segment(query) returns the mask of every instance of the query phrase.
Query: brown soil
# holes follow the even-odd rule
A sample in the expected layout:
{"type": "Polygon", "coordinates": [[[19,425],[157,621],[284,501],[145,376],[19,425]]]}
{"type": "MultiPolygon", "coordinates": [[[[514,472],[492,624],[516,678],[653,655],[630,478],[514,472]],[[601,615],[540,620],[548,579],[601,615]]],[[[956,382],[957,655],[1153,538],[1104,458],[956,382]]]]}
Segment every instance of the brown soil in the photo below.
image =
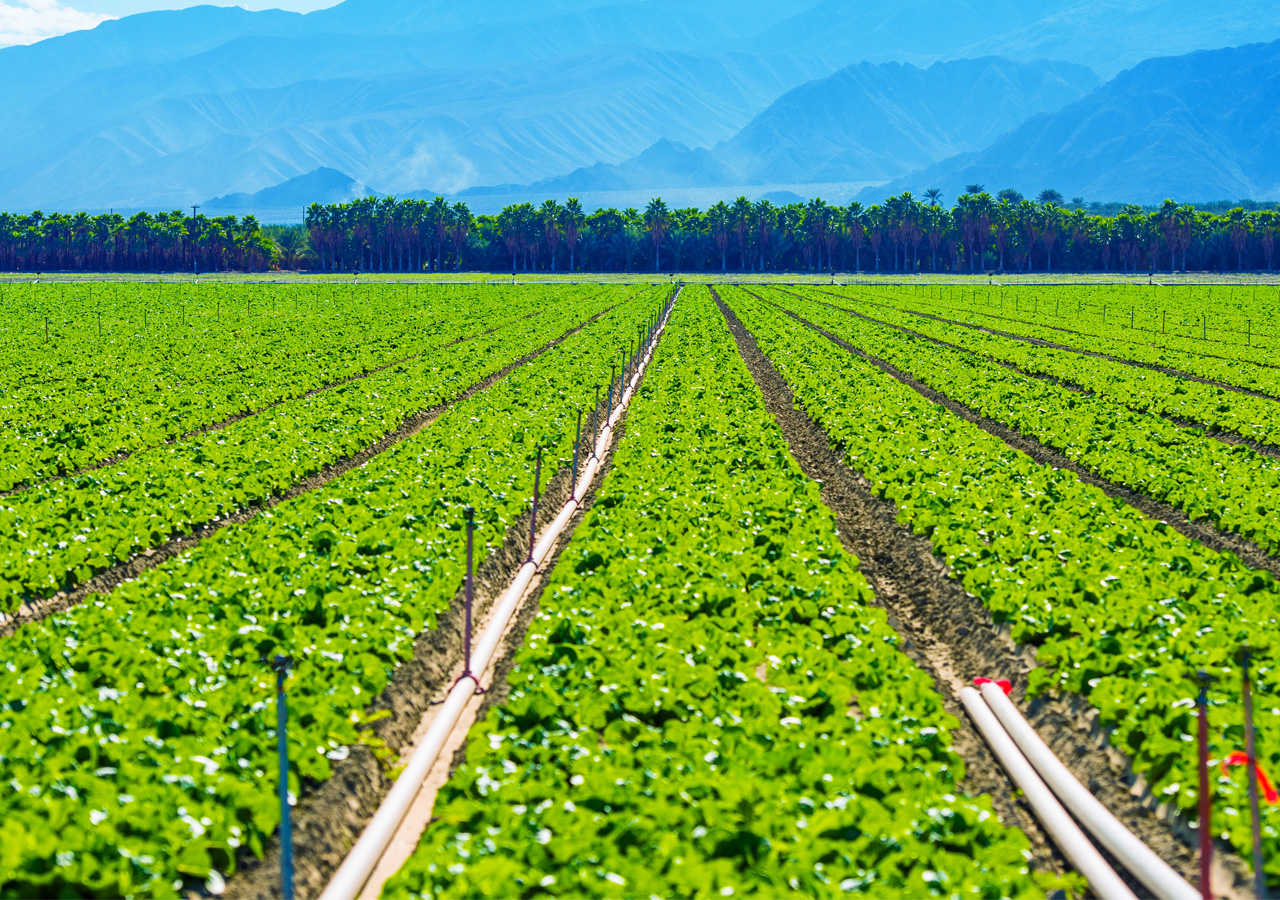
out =
{"type": "MultiPolygon", "coordinates": [[[[1175,377],[1263,399],[1280,400],[1280,397],[1256,390],[1201,377],[1174,368],[1133,360],[1031,337],[998,330],[975,324],[912,310],[898,310],[916,316],[1048,348],[1071,352],[1084,356],[1102,359],[1123,365],[1155,371],[1175,377]]],[[[1056,328],[1032,322],[1028,324],[1069,333],[1080,333],[1068,329],[1056,328]]],[[[849,297],[825,291],[829,295],[848,301],[849,297]]],[[[854,312],[848,309],[828,304],[845,312],[854,312]]],[[[1209,354],[1197,354],[1219,359],[1227,359],[1209,354]]],[[[876,301],[862,301],[872,303],[876,301]]]]}
{"type": "MultiPolygon", "coordinates": [[[[491,334],[507,325],[503,325],[465,337],[459,338],[451,342],[400,358],[364,372],[325,384],[296,396],[286,397],[260,408],[235,414],[221,420],[182,434],[158,444],[118,454],[107,459],[31,483],[16,486],[0,493],[0,500],[34,488],[67,480],[86,473],[109,468],[125,461],[138,454],[164,446],[172,446],[198,436],[222,430],[248,418],[273,410],[286,403],[306,399],[373,376],[399,365],[491,334]]],[[[521,322],[542,313],[536,312],[524,317],[521,322]]]]}
{"type": "MultiPolygon", "coordinates": [[[[803,471],[821,484],[823,501],[835,512],[842,544],[859,558],[861,569],[890,616],[890,624],[904,637],[903,650],[934,677],[949,712],[963,723],[953,747],[966,761],[965,790],[990,795],[1002,821],[1024,829],[1033,844],[1033,866],[1055,872],[1067,867],[974,728],[956,695],[978,676],[1009,679],[1014,685],[1013,696],[1035,729],[1081,782],[1142,840],[1192,883],[1199,882],[1192,830],[1156,802],[1132,774],[1130,759],[1107,744],[1105,731],[1097,723],[1097,713],[1078,695],[1043,696],[1027,703],[1028,673],[1037,666],[1033,648],[1013,644],[1007,627],[995,625],[987,609],[952,578],[944,560],[934,554],[930,541],[900,524],[896,505],[877,496],[861,474],[845,466],[843,452],[797,404],[794,394],[731,310],[720,304],[744,358],[803,471]]],[[[1224,881],[1240,896],[1247,896],[1248,868],[1224,851],[1224,881]]],[[[1140,898],[1150,893],[1107,856],[1140,898]]]]}
{"type": "MultiPolygon", "coordinates": [[[[369,749],[356,747],[348,758],[336,764],[329,780],[304,793],[292,814],[296,897],[318,897],[360,835],[394,781],[369,749]]],[[[370,731],[397,755],[407,746],[428,707],[443,700],[462,666],[465,589],[460,587],[448,610],[437,618],[437,627],[418,636],[414,659],[400,668],[382,695],[371,705],[370,712],[387,709],[393,714],[375,724],[370,731]]],[[[474,616],[481,620],[527,559],[531,512],[526,512],[509,527],[504,544],[478,565],[476,570],[474,616]]],[[[279,842],[273,839],[261,861],[244,852],[238,860],[239,870],[223,896],[233,900],[281,897],[279,842]]],[[[505,680],[537,608],[544,581],[530,595],[500,649],[494,677],[479,715],[479,721],[493,704],[501,703],[510,692],[505,680]]],[[[570,469],[561,469],[551,479],[542,492],[542,510],[561,510],[572,490],[570,469]]],[[[582,510],[572,518],[563,538],[542,571],[550,572],[605,479],[601,474],[587,494],[582,510]]],[[[612,469],[613,453],[625,432],[625,410],[600,471],[605,474],[612,469]]],[[[464,750],[455,755],[450,773],[465,760],[464,750]]],[[[603,417],[606,401],[602,400],[597,410],[603,417]]]]}
{"type": "Polygon", "coordinates": [[[195,547],[227,527],[246,523],[269,509],[321,488],[352,469],[363,465],[392,447],[424,430],[449,409],[488,389],[518,368],[541,356],[609,312],[614,307],[610,307],[472,386],[447,402],[409,417],[398,429],[362,450],[297,483],[280,495],[171,539],[162,545],[139,552],[129,559],[110,567],[76,588],[26,603],[8,617],[0,616],[0,638],[11,636],[21,626],[74,607],[90,595],[110,593],[122,584],[134,580],[147,571],[195,547]]]}
{"type": "MultiPolygon", "coordinates": [[[[1096,393],[1081,385],[1042,373],[1029,372],[1015,364],[988,356],[958,345],[849,309],[823,303],[831,308],[874,324],[889,328],[955,351],[977,356],[1026,377],[1046,382],[1081,395],[1092,397],[1096,393]]],[[[1210,425],[1163,413],[1140,409],[1134,411],[1147,412],[1159,416],[1179,427],[1201,431],[1207,437],[1234,446],[1245,446],[1264,456],[1280,459],[1280,447],[1264,443],[1232,433],[1219,430],[1210,425]]],[[[955,324],[1000,336],[1016,337],[955,321],[955,324]]],[[[949,323],[952,321],[920,313],[911,313],[918,316],[949,323]]],[[[1057,347],[1045,342],[1031,339],[1022,340],[1044,346],[1057,347]]]]}
{"type": "Polygon", "coordinates": [[[945,408],[1042,464],[1070,471],[1082,481],[1131,506],[1149,518],[1166,524],[1189,539],[1197,541],[1219,553],[1232,553],[1252,568],[1265,570],[1280,578],[1280,558],[1270,555],[1257,544],[1235,533],[1220,531],[1207,520],[1192,520],[1179,508],[1108,480],[1035,439],[1013,430],[953,400],[881,359],[858,348],[791,311],[762,299],[795,320],[817,332],[849,352],[871,363],[932,402],[945,408]]]}

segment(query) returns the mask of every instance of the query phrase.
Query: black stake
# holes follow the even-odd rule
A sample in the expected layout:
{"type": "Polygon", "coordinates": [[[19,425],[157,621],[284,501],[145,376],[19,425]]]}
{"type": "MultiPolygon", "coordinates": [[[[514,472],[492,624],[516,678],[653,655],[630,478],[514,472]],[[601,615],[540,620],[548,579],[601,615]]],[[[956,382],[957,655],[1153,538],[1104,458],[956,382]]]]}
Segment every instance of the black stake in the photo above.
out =
{"type": "Polygon", "coordinates": [[[611,367],[611,377],[609,385],[608,398],[608,403],[606,409],[606,425],[612,413],[613,407],[613,399],[614,383],[616,376],[616,364],[611,367]]]}
{"type": "Polygon", "coordinates": [[[284,900],[292,900],[294,893],[291,824],[288,783],[289,765],[287,743],[287,713],[285,685],[290,659],[282,654],[274,657],[274,665],[277,675],[277,706],[278,710],[277,737],[279,761],[279,797],[281,808],[280,842],[281,846],[281,888],[284,900]]]}
{"type": "Polygon", "coordinates": [[[1199,866],[1201,895],[1206,900],[1213,900],[1211,885],[1212,836],[1211,831],[1211,804],[1209,792],[1208,750],[1207,690],[1208,678],[1206,672],[1200,672],[1200,689],[1197,701],[1198,713],[1199,822],[1199,866]]]}
{"type": "Polygon", "coordinates": [[[573,464],[572,471],[571,490],[576,490],[578,479],[579,456],[581,433],[582,413],[580,408],[577,413],[577,421],[576,425],[573,464]]]}
{"type": "Polygon", "coordinates": [[[475,525],[474,520],[474,509],[469,506],[465,510],[467,518],[467,564],[465,586],[465,619],[464,642],[464,670],[457,681],[470,677],[478,684],[478,680],[471,670],[471,651],[473,620],[473,549],[475,525]]]}
{"type": "Polygon", "coordinates": [[[1243,685],[1242,692],[1244,713],[1249,795],[1253,846],[1252,850],[1255,882],[1254,889],[1257,900],[1266,900],[1266,882],[1262,844],[1259,792],[1259,781],[1251,689],[1250,663],[1251,647],[1246,643],[1240,650],[1243,670],[1243,685]]]}
{"type": "Polygon", "coordinates": [[[599,399],[600,387],[598,383],[595,386],[595,404],[592,411],[592,421],[590,435],[593,442],[591,455],[588,459],[593,459],[597,458],[595,453],[598,433],[597,420],[599,405],[599,399]]]}
{"type": "Polygon", "coordinates": [[[535,480],[531,515],[528,558],[525,562],[534,562],[533,552],[535,547],[537,519],[537,515],[540,496],[540,481],[542,450],[539,446],[537,453],[535,472],[535,480]]]}

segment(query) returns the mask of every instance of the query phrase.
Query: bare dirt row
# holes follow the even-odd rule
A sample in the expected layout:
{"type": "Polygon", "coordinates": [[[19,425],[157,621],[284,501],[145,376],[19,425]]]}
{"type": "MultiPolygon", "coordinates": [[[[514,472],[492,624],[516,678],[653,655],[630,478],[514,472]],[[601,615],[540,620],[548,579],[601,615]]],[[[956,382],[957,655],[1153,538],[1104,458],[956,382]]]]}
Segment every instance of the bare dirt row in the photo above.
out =
{"type": "MultiPolygon", "coordinates": [[[[296,892],[299,898],[313,898],[322,892],[394,783],[389,763],[380,761],[368,747],[359,746],[334,767],[332,778],[320,785],[308,785],[292,817],[296,892]]],[[[369,714],[385,709],[392,713],[369,728],[369,734],[398,757],[410,746],[415,733],[433,706],[442,703],[462,670],[465,588],[460,586],[447,611],[438,616],[436,628],[418,636],[413,660],[399,669],[383,694],[372,703],[369,714]]],[[[478,564],[474,581],[474,618],[481,623],[527,559],[531,512],[526,512],[510,525],[503,545],[478,564]]],[[[546,583],[545,578],[532,589],[511,626],[494,662],[493,678],[474,721],[482,721],[489,709],[504,702],[510,691],[505,679],[538,609],[538,601],[546,583]]],[[[273,839],[261,861],[244,852],[237,861],[239,872],[228,884],[227,900],[280,897],[280,845],[273,839]]],[[[541,571],[551,573],[584,516],[595,503],[597,492],[612,469],[615,449],[625,436],[627,409],[620,417],[596,479],[541,571]]],[[[541,495],[542,521],[550,520],[547,510],[561,510],[573,491],[571,470],[562,469],[546,484],[541,495]]],[[[466,761],[464,740],[447,767],[449,776],[466,761]]],[[[601,400],[595,421],[603,422],[608,418],[607,400],[601,400]]]]}
{"type": "MultiPolygon", "coordinates": [[[[332,381],[295,396],[286,397],[256,409],[241,412],[182,434],[161,443],[118,454],[104,460],[28,484],[19,485],[0,493],[0,499],[14,496],[34,488],[67,480],[89,472],[98,471],[117,465],[141,453],[166,446],[172,446],[199,436],[220,431],[249,418],[271,411],[287,403],[303,400],[328,392],[354,382],[369,378],[402,364],[424,357],[429,353],[441,351],[492,334],[504,326],[497,326],[421,352],[402,357],[361,373],[332,381]]],[[[522,318],[522,322],[541,314],[536,312],[522,318]]]]}
{"type": "MultiPolygon", "coordinates": [[[[975,323],[958,320],[919,311],[887,307],[919,317],[1043,347],[1065,351],[1088,357],[1096,358],[1124,365],[1158,372],[1179,378],[1263,399],[1280,400],[1280,397],[1260,391],[1199,376],[1174,368],[1102,353],[982,326],[975,323]]],[[[1080,333],[1070,329],[1058,328],[1034,322],[1024,323],[1067,333],[1080,333]]],[[[824,290],[827,295],[849,302],[850,297],[824,290]]],[[[1209,354],[1198,354],[1217,359],[1227,359],[1209,354]]],[[[862,302],[885,306],[876,302],[864,299],[862,302]]],[[[844,307],[835,307],[847,312],[854,312],[844,307]]]]}
{"type": "MultiPolygon", "coordinates": [[[[867,322],[889,328],[955,351],[983,358],[1026,377],[1044,381],[1085,396],[1095,396],[1095,392],[1077,383],[1041,373],[1030,372],[1013,363],[980,354],[975,351],[869,315],[831,303],[824,303],[826,306],[867,322]]],[[[1206,424],[1167,414],[1155,413],[1179,427],[1202,431],[1205,436],[1233,446],[1246,446],[1263,456],[1280,459],[1280,447],[1216,429],[1206,424]]],[[[908,310],[913,315],[980,331],[994,335],[1013,338],[1038,345],[1077,352],[1084,352],[1037,340],[1017,336],[908,310]]],[[[1230,387],[1190,376],[1186,378],[1215,386],[1230,387]]],[[[1088,353],[1084,355],[1110,359],[1100,354],[1088,353]]],[[[1272,399],[1269,395],[1259,394],[1262,399],[1272,399]]],[[[1243,393],[1258,393],[1238,389],[1243,393]]]]}
{"type": "MultiPolygon", "coordinates": [[[[990,795],[1003,822],[1022,828],[1032,841],[1035,868],[1056,873],[1068,867],[1005,775],[959,703],[958,692],[976,677],[1004,678],[1014,684],[1013,696],[1039,734],[1087,788],[1149,846],[1191,882],[1198,882],[1198,865],[1188,827],[1159,810],[1154,799],[1135,782],[1129,758],[1108,745],[1095,713],[1081,697],[1066,695],[1025,699],[1029,672],[1037,666],[1033,648],[1013,644],[1007,629],[994,624],[988,611],[953,578],[944,560],[935,555],[930,542],[899,523],[896,505],[877,496],[862,475],[846,466],[842,452],[796,402],[792,391],[730,309],[719,304],[742,355],[802,470],[822,485],[822,499],[835,513],[843,546],[858,557],[861,568],[890,617],[890,623],[904,639],[903,648],[934,679],[950,713],[964,724],[955,737],[956,751],[966,760],[965,790],[990,795]]],[[[1246,885],[1248,871],[1238,859],[1228,858],[1219,877],[1225,884],[1246,885]]],[[[1117,866],[1139,897],[1148,891],[1117,866]]]]}
{"type": "Polygon", "coordinates": [[[1061,453],[1046,446],[1035,438],[1009,428],[997,421],[984,416],[898,369],[886,361],[866,352],[780,305],[758,298],[851,353],[867,361],[932,402],[945,408],[1042,464],[1070,471],[1082,481],[1131,506],[1152,520],[1165,523],[1189,539],[1197,541],[1218,552],[1235,554],[1250,567],[1268,571],[1280,579],[1280,559],[1269,554],[1257,544],[1235,533],[1220,531],[1206,520],[1192,520],[1179,508],[1105,479],[1061,453]]]}
{"type": "Polygon", "coordinates": [[[360,451],[295,484],[283,493],[185,534],[175,536],[159,546],[141,551],[130,558],[107,569],[74,589],[26,603],[8,617],[0,615],[0,638],[11,636],[20,627],[74,607],[92,595],[110,593],[123,584],[201,544],[229,527],[247,523],[266,511],[323,487],[353,469],[364,465],[374,458],[424,430],[451,408],[488,389],[517,369],[541,356],[579,332],[614,308],[609,307],[535,350],[466,389],[447,402],[408,417],[398,429],[360,451]]]}

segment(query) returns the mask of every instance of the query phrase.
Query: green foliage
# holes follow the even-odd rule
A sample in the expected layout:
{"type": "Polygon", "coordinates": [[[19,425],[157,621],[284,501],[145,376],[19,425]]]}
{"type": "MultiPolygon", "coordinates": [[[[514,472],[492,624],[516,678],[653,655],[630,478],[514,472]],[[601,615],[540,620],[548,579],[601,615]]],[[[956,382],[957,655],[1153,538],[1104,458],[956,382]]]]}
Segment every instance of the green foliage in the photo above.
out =
{"type": "Polygon", "coordinates": [[[465,765],[438,796],[434,818],[414,856],[383,891],[387,897],[534,896],[813,896],[850,892],[876,896],[1034,896],[1040,893],[1026,871],[1024,835],[999,826],[987,799],[961,796],[962,761],[950,749],[950,719],[927,677],[904,655],[852,559],[840,546],[833,517],[789,454],[705,289],[686,289],[627,423],[627,433],[592,511],[557,566],[509,679],[512,696],[471,733],[465,765]]]}
{"type": "MultiPolygon", "coordinates": [[[[985,604],[997,622],[1009,624],[1013,640],[1034,646],[1039,667],[1032,672],[1031,692],[1064,691],[1081,695],[1097,709],[1114,745],[1129,755],[1158,798],[1194,818],[1197,800],[1193,711],[1199,669],[1217,675],[1211,715],[1211,759],[1219,760],[1242,746],[1241,674],[1234,655],[1243,639],[1255,645],[1258,661],[1254,669],[1260,758],[1269,770],[1280,768],[1280,690],[1272,667],[1279,653],[1280,590],[1269,573],[1251,570],[1232,555],[1218,555],[1081,481],[1070,472],[1041,465],[978,428],[926,400],[885,373],[741,290],[728,290],[727,297],[808,411],[842,447],[849,465],[863,474],[879,494],[897,504],[904,522],[929,539],[967,591],[985,604]]],[[[1245,779],[1234,774],[1213,777],[1215,832],[1242,849],[1250,843],[1245,779]]],[[[1264,807],[1267,858],[1277,859],[1276,808],[1264,807]]],[[[829,310],[823,326],[865,336],[845,314],[829,310]]],[[[910,352],[927,359],[938,349],[916,341],[910,352]]],[[[1070,428],[1076,410],[1062,407],[1056,414],[1070,428]]],[[[816,317],[826,308],[788,298],[816,317]]],[[[874,348],[887,350],[888,337],[876,336],[874,348]]]]}
{"type": "MultiPolygon", "coordinates": [[[[457,308],[433,301],[425,311],[381,321],[392,344],[365,367],[386,359],[384,371],[345,384],[338,378],[333,389],[308,396],[314,376],[289,389],[282,377],[270,382],[301,396],[227,427],[162,446],[167,434],[136,427],[128,411],[121,422],[112,419],[151,378],[146,370],[125,369],[113,388],[125,393],[119,406],[89,407],[103,420],[88,429],[88,435],[142,448],[126,461],[17,494],[0,504],[0,611],[8,611],[25,599],[76,586],[104,568],[176,535],[276,497],[333,463],[361,451],[397,429],[410,416],[453,399],[475,383],[566,332],[595,312],[626,299],[628,289],[538,288],[512,299],[509,289],[498,289],[498,297],[457,308]]],[[[168,397],[209,392],[215,385],[239,404],[262,404],[277,394],[255,397],[254,386],[277,373],[252,366],[202,379],[193,373],[174,393],[141,391],[150,401],[138,415],[159,415],[168,397]]],[[[290,328],[295,344],[286,369],[308,370],[313,357],[327,379],[339,375],[320,367],[326,350],[340,356],[339,342],[309,350],[305,337],[290,328]]],[[[102,443],[78,440],[76,449],[99,454],[110,452],[102,443]]],[[[20,453],[10,455],[10,478],[21,477],[20,453]]],[[[41,430],[55,430],[43,421],[32,421],[37,449],[41,430]]],[[[195,411],[180,427],[191,426],[210,411],[195,411]]],[[[82,428],[66,428],[54,434],[82,435],[82,428]]],[[[447,297],[456,303],[460,292],[448,290],[447,297]]],[[[62,400],[69,404],[82,400],[77,394],[62,400]]]]}
{"type": "Polygon", "coordinates": [[[325,486],[202,543],[199,547],[107,595],[22,629],[5,641],[0,673],[0,836],[0,895],[170,896],[198,889],[216,872],[230,876],[239,849],[260,855],[277,826],[273,675],[262,661],[284,652],[297,662],[289,685],[292,787],[296,795],[329,777],[334,762],[366,739],[369,706],[413,653],[415,640],[454,597],[462,583],[465,560],[464,507],[477,507],[480,556],[505,539],[508,524],[528,508],[537,446],[544,448],[544,479],[569,464],[576,416],[663,294],[648,290],[489,389],[446,412],[429,428],[325,486]]]}

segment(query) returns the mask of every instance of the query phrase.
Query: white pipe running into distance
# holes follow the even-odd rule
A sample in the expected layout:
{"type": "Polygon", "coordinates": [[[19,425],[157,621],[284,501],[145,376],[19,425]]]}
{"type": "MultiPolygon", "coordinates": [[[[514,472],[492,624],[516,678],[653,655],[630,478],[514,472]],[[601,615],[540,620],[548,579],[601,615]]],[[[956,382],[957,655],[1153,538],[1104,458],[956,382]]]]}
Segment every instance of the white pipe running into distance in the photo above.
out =
{"type": "Polygon", "coordinates": [[[1061,801],[1105,849],[1160,900],[1199,900],[1201,893],[1189,883],[1126,827],[1078,781],[1039,736],[1000,687],[991,682],[981,686],[982,697],[1018,747],[1061,801]]]}
{"type": "MultiPolygon", "coordinates": [[[[405,818],[463,711],[479,686],[477,674],[462,678],[454,685],[423,738],[413,751],[402,772],[359,838],[321,895],[319,900],[356,900],[405,818]]],[[[471,657],[472,672],[483,673],[496,652],[512,618],[519,608],[523,597],[573,515],[580,508],[601,465],[601,460],[611,441],[618,421],[652,358],[653,352],[666,326],[679,293],[678,289],[667,306],[635,374],[602,428],[592,457],[588,462],[571,497],[533,550],[532,559],[523,564],[508,587],[496,601],[488,623],[474,645],[471,657]]]]}
{"type": "Polygon", "coordinates": [[[996,717],[980,693],[972,687],[964,687],[959,698],[995,755],[1016,786],[1020,789],[1054,843],[1076,870],[1086,878],[1093,893],[1100,900],[1136,900],[1135,896],[1102,856],[1040,778],[996,717]]]}

